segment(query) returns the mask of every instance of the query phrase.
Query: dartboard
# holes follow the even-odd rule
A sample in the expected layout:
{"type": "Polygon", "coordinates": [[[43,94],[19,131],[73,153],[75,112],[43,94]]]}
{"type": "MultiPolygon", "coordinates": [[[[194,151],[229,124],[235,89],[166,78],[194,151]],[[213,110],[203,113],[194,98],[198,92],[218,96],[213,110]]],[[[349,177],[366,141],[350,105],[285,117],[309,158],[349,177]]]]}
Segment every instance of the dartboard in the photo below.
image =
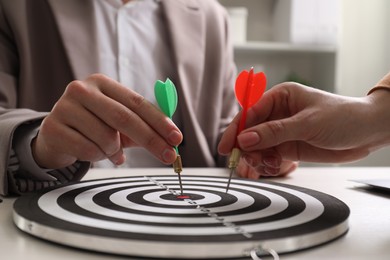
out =
{"type": "Polygon", "coordinates": [[[227,179],[223,177],[203,176],[182,176],[184,192],[183,196],[179,192],[177,176],[166,175],[162,176],[140,176],[94,180],[76,183],[45,190],[41,192],[25,195],[17,199],[14,205],[14,223],[22,230],[35,236],[65,245],[101,252],[149,258],[178,259],[221,259],[247,257],[254,248],[261,254],[263,248],[270,248],[279,253],[284,253],[311,247],[330,241],[346,233],[348,229],[349,208],[339,199],[323,193],[305,188],[268,181],[255,181],[237,178],[232,179],[229,191],[226,192],[227,179]]]}

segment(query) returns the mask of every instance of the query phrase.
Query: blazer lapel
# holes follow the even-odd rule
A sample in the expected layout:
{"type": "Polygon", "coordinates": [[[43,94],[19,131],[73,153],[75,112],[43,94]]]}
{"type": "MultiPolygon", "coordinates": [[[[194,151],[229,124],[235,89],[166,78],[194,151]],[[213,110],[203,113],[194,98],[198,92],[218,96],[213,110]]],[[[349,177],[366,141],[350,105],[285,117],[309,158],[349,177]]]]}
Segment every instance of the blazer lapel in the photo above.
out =
{"type": "Polygon", "coordinates": [[[48,0],[57,23],[60,35],[64,43],[64,46],[68,56],[73,73],[76,79],[83,79],[93,73],[97,72],[97,52],[96,37],[93,12],[93,5],[92,1],[68,0],[64,1],[52,0],[48,0]]]}
{"type": "Polygon", "coordinates": [[[187,0],[163,0],[162,2],[165,13],[170,36],[173,47],[173,52],[176,63],[179,79],[178,85],[181,85],[182,91],[185,92],[182,96],[189,100],[185,103],[190,104],[199,103],[200,87],[203,72],[205,41],[204,43],[205,23],[205,18],[199,8],[199,4],[197,1],[187,0]]]}
{"type": "Polygon", "coordinates": [[[201,12],[198,1],[188,0],[165,0],[160,2],[162,3],[166,16],[173,49],[174,57],[178,74],[178,78],[175,84],[177,84],[180,97],[183,101],[179,102],[178,107],[181,111],[182,115],[185,120],[182,122],[185,135],[193,138],[185,139],[181,145],[181,153],[184,158],[192,158],[186,162],[188,166],[205,165],[215,165],[213,156],[208,148],[208,143],[197,118],[197,111],[199,106],[204,105],[200,99],[200,95],[205,58],[205,47],[206,20],[205,15],[201,12]]]}

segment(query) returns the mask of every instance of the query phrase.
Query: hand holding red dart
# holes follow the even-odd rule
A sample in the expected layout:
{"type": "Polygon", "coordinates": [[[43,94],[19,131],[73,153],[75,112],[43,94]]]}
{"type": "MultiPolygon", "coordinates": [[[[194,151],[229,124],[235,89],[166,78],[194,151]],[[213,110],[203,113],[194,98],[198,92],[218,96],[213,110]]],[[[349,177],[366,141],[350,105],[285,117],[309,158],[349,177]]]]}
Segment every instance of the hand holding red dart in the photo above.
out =
{"type": "MultiPolygon", "coordinates": [[[[235,88],[235,92],[236,98],[242,108],[242,112],[236,136],[238,136],[241,131],[245,129],[247,113],[248,109],[260,100],[266,88],[266,78],[265,73],[261,72],[254,74],[252,66],[251,71],[242,71],[238,76],[236,80],[235,88]]],[[[227,185],[226,192],[228,192],[229,187],[232,176],[238,164],[240,158],[241,152],[236,139],[235,145],[230,156],[229,161],[228,168],[231,169],[229,180],[227,185]]]]}

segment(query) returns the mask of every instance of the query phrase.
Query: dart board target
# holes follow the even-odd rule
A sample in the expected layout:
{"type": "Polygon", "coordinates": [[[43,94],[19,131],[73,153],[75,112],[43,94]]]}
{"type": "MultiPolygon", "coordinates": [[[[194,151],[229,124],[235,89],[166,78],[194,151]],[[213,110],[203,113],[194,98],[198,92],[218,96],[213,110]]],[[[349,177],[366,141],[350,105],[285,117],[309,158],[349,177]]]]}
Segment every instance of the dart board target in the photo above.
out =
{"type": "Polygon", "coordinates": [[[178,259],[221,259],[245,257],[255,248],[259,248],[259,255],[262,248],[271,248],[279,253],[285,253],[318,245],[334,239],[346,233],[348,229],[349,208],[341,201],[334,197],[314,190],[268,181],[254,181],[245,179],[233,178],[226,194],[227,179],[223,177],[201,176],[182,176],[184,196],[180,196],[177,176],[163,176],[140,176],[94,180],[66,185],[19,197],[14,204],[14,221],[18,228],[35,236],[65,245],[101,252],[149,258],[178,259]]]}

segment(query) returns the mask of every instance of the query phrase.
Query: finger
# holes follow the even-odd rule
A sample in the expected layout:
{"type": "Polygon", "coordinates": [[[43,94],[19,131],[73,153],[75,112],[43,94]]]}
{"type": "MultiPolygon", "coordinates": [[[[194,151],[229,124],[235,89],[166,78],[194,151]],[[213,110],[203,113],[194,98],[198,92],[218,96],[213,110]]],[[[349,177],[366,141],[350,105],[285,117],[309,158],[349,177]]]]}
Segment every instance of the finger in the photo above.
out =
{"type": "Polygon", "coordinates": [[[265,92],[260,100],[251,107],[248,111],[247,116],[246,127],[250,127],[256,125],[265,121],[272,113],[275,108],[275,105],[276,101],[274,97],[277,90],[275,86],[272,89],[265,92]]]}
{"type": "Polygon", "coordinates": [[[245,169],[245,177],[249,178],[250,179],[258,179],[262,177],[283,177],[294,171],[298,166],[298,162],[288,161],[283,161],[280,168],[278,167],[271,167],[260,165],[256,167],[252,167],[248,165],[245,169]]]}
{"type": "Polygon", "coordinates": [[[239,163],[236,169],[236,173],[239,177],[244,178],[249,178],[250,168],[243,160],[244,159],[240,159],[239,163]]]}
{"type": "Polygon", "coordinates": [[[236,138],[242,150],[247,151],[261,150],[276,146],[282,143],[294,140],[294,141],[298,141],[305,137],[304,128],[298,119],[295,116],[279,120],[269,121],[247,129],[240,133],[240,135],[236,138]]]}
{"type": "Polygon", "coordinates": [[[256,168],[256,167],[265,166],[272,168],[280,168],[282,160],[281,156],[278,152],[273,149],[269,149],[265,150],[252,152],[247,152],[242,154],[242,156],[245,162],[250,166],[256,168]]]}
{"type": "Polygon", "coordinates": [[[40,130],[34,144],[33,153],[34,158],[41,167],[52,168],[60,168],[68,166],[75,162],[76,160],[85,161],[90,161],[92,162],[104,159],[106,156],[98,146],[73,129],[65,126],[53,120],[49,116],[43,120],[40,130]],[[67,140],[65,143],[60,140],[67,140]],[[62,139],[59,140],[59,135],[62,139]]]}
{"type": "Polygon", "coordinates": [[[258,172],[252,167],[248,165],[242,160],[240,160],[240,162],[236,170],[238,176],[245,178],[256,180],[260,178],[260,173],[258,172]]]}
{"type": "MultiPolygon", "coordinates": [[[[144,99],[144,97],[135,92],[130,89],[123,86],[117,82],[106,77],[103,84],[99,82],[97,86],[105,95],[118,102],[137,115],[142,119],[141,123],[145,122],[163,137],[170,145],[175,146],[179,145],[182,140],[182,136],[179,130],[174,123],[155,106],[151,103],[144,99]]],[[[121,124],[122,121],[127,122],[126,117],[120,109],[118,118],[119,120],[112,121],[112,124],[119,122],[119,126],[123,127],[124,129],[128,128],[128,124],[121,124]],[[121,121],[123,115],[125,120],[121,121]]]]}
{"type": "Polygon", "coordinates": [[[55,105],[52,111],[52,116],[54,116],[65,126],[69,127],[80,133],[80,134],[94,143],[100,148],[107,157],[111,157],[121,151],[121,142],[119,132],[108,125],[78,103],[73,103],[66,99],[64,99],[55,105]]]}
{"type": "Polygon", "coordinates": [[[126,104],[126,106],[110,97],[102,94],[101,92],[85,86],[82,82],[75,82],[67,88],[67,92],[74,99],[78,98],[85,107],[107,124],[127,136],[137,144],[146,148],[160,160],[167,163],[172,163],[176,158],[176,154],[171,145],[180,144],[182,137],[181,133],[173,123],[155,107],[144,99],[143,97],[130,90],[125,88],[115,81],[105,79],[106,84],[98,83],[106,88],[113,88],[117,91],[107,91],[116,98],[127,96],[129,100],[126,104]],[[114,94],[110,92],[118,92],[122,95],[114,94]],[[151,121],[153,125],[149,125],[151,121]]]}
{"type": "MultiPolygon", "coordinates": [[[[284,87],[287,85],[292,85],[289,83],[285,83],[278,85],[267,91],[264,94],[260,101],[256,103],[253,107],[248,110],[246,125],[247,130],[243,130],[242,134],[249,131],[248,129],[253,129],[250,127],[254,127],[274,117],[281,118],[285,117],[290,116],[290,110],[286,101],[291,94],[289,92],[289,88],[284,87]]],[[[225,132],[221,140],[219,145],[218,150],[220,154],[225,155],[229,154],[233,147],[235,143],[237,135],[237,131],[241,113],[239,113],[234,119],[225,132]]],[[[253,140],[249,140],[248,146],[251,146],[253,140]]],[[[240,138],[244,140],[244,137],[240,138]]],[[[239,144],[241,148],[241,144],[239,143],[239,144]]]]}
{"type": "Polygon", "coordinates": [[[299,162],[293,161],[284,161],[282,164],[279,176],[283,176],[283,177],[295,171],[298,167],[299,166],[299,162]]]}
{"type": "MultiPolygon", "coordinates": [[[[290,116],[289,102],[286,102],[291,94],[290,92],[290,88],[286,88],[287,85],[297,85],[290,83],[283,83],[276,86],[265,92],[263,96],[260,101],[253,105],[248,111],[246,122],[246,128],[249,129],[262,123],[272,118],[282,118],[290,116]]],[[[241,116],[240,112],[234,119],[225,132],[221,140],[219,145],[218,150],[220,154],[225,155],[229,154],[233,147],[236,141],[238,125],[241,116]]],[[[249,130],[245,130],[241,133],[247,132],[249,130]]]]}
{"type": "Polygon", "coordinates": [[[122,148],[137,147],[141,147],[136,143],[132,140],[132,139],[125,135],[121,133],[120,132],[120,136],[122,148]]]}
{"type": "Polygon", "coordinates": [[[276,168],[270,167],[265,166],[260,174],[263,177],[283,177],[289,174],[295,170],[298,166],[298,162],[290,161],[284,160],[286,161],[282,161],[280,168],[276,168]]]}
{"type": "Polygon", "coordinates": [[[116,165],[120,165],[124,163],[126,161],[126,157],[124,153],[123,154],[123,149],[120,149],[119,151],[112,155],[107,158],[112,162],[112,163],[116,165]]]}
{"type": "Polygon", "coordinates": [[[257,172],[250,175],[254,178],[257,178],[261,176],[275,177],[276,176],[282,176],[286,175],[296,169],[298,163],[290,160],[283,160],[279,152],[273,149],[268,149],[268,150],[246,153],[243,154],[242,157],[245,163],[254,170],[252,171],[257,172]]]}
{"type": "Polygon", "coordinates": [[[277,85],[266,91],[261,99],[248,110],[246,126],[248,128],[259,124],[268,121],[290,117],[300,111],[304,108],[308,107],[309,103],[315,103],[314,99],[322,99],[317,95],[313,95],[312,92],[318,92],[318,90],[293,82],[285,82],[277,85]]]}

